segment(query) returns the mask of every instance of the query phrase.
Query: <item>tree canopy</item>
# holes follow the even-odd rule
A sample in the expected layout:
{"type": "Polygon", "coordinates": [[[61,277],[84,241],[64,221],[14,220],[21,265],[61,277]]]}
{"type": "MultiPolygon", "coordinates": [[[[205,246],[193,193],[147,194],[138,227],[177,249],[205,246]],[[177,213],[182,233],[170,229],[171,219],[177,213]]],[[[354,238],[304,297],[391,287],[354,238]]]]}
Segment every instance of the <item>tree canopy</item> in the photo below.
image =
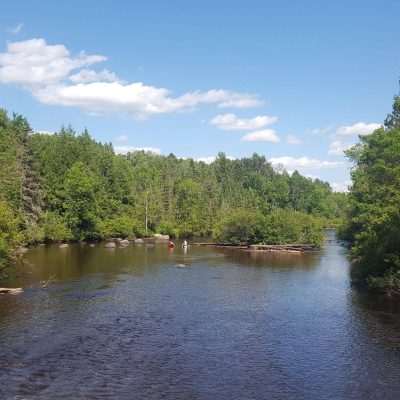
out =
{"type": "Polygon", "coordinates": [[[342,231],[342,237],[350,241],[352,258],[354,264],[352,274],[354,282],[365,283],[372,287],[379,288],[392,292],[400,290],[400,141],[400,97],[395,97],[392,113],[386,118],[384,128],[380,128],[370,135],[360,137],[360,143],[347,151],[347,155],[354,164],[352,175],[353,184],[349,196],[349,206],[347,222],[342,231]]]}

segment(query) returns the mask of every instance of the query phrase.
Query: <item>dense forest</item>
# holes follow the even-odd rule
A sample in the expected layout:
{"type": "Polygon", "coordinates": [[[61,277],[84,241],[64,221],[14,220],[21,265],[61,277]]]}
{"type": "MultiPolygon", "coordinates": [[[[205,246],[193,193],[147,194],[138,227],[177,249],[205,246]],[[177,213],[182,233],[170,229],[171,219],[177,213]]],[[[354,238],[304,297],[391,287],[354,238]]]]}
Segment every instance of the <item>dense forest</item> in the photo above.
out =
{"type": "Polygon", "coordinates": [[[220,241],[277,243],[300,242],[320,244],[322,239],[322,226],[338,222],[344,207],[344,194],[332,192],[328,183],[304,177],[297,172],[276,171],[264,157],[256,154],[249,158],[230,160],[222,152],[212,164],[179,158],[173,155],[163,156],[141,151],[122,155],[115,154],[112,145],[99,143],[92,139],[87,131],[77,134],[71,127],[63,128],[53,135],[33,133],[26,119],[18,115],[9,117],[5,111],[0,111],[0,257],[4,260],[18,245],[38,242],[80,240],[97,240],[112,237],[142,237],[156,232],[178,237],[215,235],[220,241]]]}
{"type": "Polygon", "coordinates": [[[353,184],[349,194],[349,207],[345,225],[341,230],[341,236],[350,242],[353,265],[352,276],[354,282],[362,284],[368,284],[369,287],[382,289],[389,293],[400,292],[400,144],[400,96],[395,96],[392,113],[388,115],[382,128],[367,136],[361,136],[358,144],[347,151],[347,155],[354,164],[352,175],[353,184]]]}

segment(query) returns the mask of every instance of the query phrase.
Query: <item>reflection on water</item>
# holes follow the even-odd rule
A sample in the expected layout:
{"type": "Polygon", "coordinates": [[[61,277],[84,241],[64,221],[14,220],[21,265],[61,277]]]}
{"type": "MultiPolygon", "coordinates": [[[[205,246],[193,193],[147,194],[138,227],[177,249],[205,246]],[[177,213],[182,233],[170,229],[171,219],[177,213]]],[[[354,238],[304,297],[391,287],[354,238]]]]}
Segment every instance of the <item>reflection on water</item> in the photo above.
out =
{"type": "Polygon", "coordinates": [[[27,288],[21,296],[0,296],[0,399],[308,399],[398,399],[400,391],[400,310],[398,304],[352,290],[349,283],[346,253],[329,232],[327,244],[321,252],[306,255],[249,253],[236,250],[192,246],[186,252],[179,245],[172,253],[163,245],[131,245],[125,248],[107,249],[102,246],[75,245],[61,250],[56,246],[41,246],[28,252],[8,285],[27,288]]]}

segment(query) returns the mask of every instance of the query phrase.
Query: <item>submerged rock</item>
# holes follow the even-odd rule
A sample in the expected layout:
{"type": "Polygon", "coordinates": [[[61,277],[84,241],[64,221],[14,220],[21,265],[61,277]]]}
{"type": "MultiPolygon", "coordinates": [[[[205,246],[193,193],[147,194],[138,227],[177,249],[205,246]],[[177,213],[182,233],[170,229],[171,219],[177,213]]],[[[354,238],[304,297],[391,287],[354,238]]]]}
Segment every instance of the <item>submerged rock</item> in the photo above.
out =
{"type": "Polygon", "coordinates": [[[143,244],[144,242],[144,240],[140,238],[138,238],[134,240],[134,243],[137,244],[143,244]]]}
{"type": "Polygon", "coordinates": [[[63,243],[59,245],[59,248],[68,248],[69,246],[69,244],[67,243],[63,243]]]}
{"type": "Polygon", "coordinates": [[[121,247],[125,247],[129,245],[130,244],[129,240],[123,239],[125,240],[120,240],[119,243],[121,247]]]}
{"type": "Polygon", "coordinates": [[[105,243],[104,247],[107,248],[114,248],[116,247],[116,243],[114,242],[109,242],[105,243]]]}

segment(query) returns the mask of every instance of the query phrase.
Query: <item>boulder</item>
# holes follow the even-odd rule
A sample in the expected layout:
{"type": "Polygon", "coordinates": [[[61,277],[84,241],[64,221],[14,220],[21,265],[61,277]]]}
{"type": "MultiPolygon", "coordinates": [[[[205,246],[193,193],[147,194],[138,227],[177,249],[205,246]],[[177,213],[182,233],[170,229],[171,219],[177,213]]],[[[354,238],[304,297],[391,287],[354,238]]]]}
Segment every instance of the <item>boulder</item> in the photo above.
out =
{"type": "Polygon", "coordinates": [[[154,239],[157,241],[168,241],[170,239],[169,235],[158,234],[154,234],[154,239]]]}
{"type": "Polygon", "coordinates": [[[134,243],[137,244],[143,244],[144,242],[144,240],[140,238],[138,238],[134,240],[134,243]]]}
{"type": "Polygon", "coordinates": [[[125,240],[121,240],[120,239],[119,244],[121,247],[125,247],[129,245],[130,244],[129,240],[123,239],[125,240]]]}
{"type": "Polygon", "coordinates": [[[63,243],[59,245],[59,248],[68,248],[69,246],[69,244],[67,243],[63,243]]]}
{"type": "Polygon", "coordinates": [[[114,242],[109,242],[105,243],[104,247],[107,248],[114,248],[116,247],[116,243],[114,242]]]}
{"type": "Polygon", "coordinates": [[[16,254],[19,255],[25,254],[29,249],[26,247],[20,247],[16,250],[16,254]]]}

